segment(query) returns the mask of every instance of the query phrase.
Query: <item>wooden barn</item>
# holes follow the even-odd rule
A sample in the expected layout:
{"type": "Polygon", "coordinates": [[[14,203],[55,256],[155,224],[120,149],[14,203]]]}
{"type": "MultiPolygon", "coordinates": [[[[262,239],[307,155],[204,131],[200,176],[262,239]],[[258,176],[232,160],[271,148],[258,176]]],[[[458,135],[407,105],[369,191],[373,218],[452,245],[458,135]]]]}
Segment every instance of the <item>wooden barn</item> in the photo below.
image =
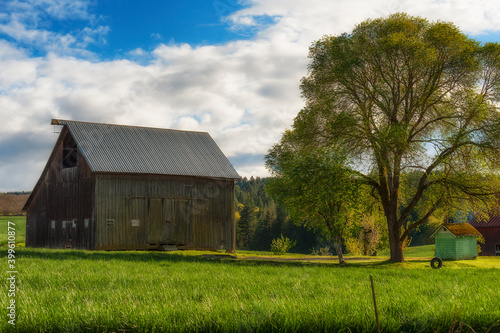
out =
{"type": "Polygon", "coordinates": [[[475,217],[469,222],[474,227],[482,234],[486,244],[481,244],[481,251],[480,255],[489,256],[500,256],[500,215],[492,215],[489,220],[482,220],[475,217]]]}
{"type": "Polygon", "coordinates": [[[30,247],[71,248],[95,250],[160,249],[202,249],[235,251],[235,211],[234,184],[240,177],[208,133],[61,120],[52,120],[52,124],[62,126],[58,139],[39,180],[24,207],[27,214],[26,245],[30,247]]]}
{"type": "Polygon", "coordinates": [[[440,226],[430,237],[435,239],[436,256],[444,260],[461,260],[476,259],[477,255],[477,237],[482,235],[473,227],[467,223],[445,223],[440,226]]]}

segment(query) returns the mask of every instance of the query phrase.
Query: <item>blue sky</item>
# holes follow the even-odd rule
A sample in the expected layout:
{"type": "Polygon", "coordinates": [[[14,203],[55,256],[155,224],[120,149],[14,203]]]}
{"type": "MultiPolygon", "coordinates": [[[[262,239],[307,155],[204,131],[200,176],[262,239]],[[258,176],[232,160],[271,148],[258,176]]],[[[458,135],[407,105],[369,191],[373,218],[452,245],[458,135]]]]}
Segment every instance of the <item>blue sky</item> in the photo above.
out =
{"type": "MultiPolygon", "coordinates": [[[[60,1],[62,8],[56,10],[52,4],[59,1],[2,1],[0,3],[4,9],[5,14],[19,17],[24,16],[26,26],[31,29],[42,29],[55,32],[61,35],[79,36],[84,29],[93,29],[100,32],[101,36],[87,45],[86,49],[96,54],[99,59],[114,59],[127,57],[129,52],[138,49],[152,51],[159,43],[187,43],[193,45],[203,45],[224,43],[230,40],[251,38],[253,34],[250,30],[243,32],[231,28],[224,18],[229,14],[247,7],[234,0],[222,0],[208,1],[204,0],[176,1],[107,0],[89,1],[75,1],[76,5],[71,5],[71,2],[60,1]]],[[[42,45],[22,40],[4,32],[3,38],[27,48],[35,56],[42,56],[46,53],[42,45]]]]}
{"type": "Polygon", "coordinates": [[[206,1],[201,0],[187,1],[104,0],[99,1],[91,8],[98,18],[98,22],[110,27],[106,40],[106,44],[94,47],[93,51],[99,54],[103,57],[112,59],[116,57],[125,56],[127,52],[139,48],[150,51],[160,43],[187,43],[193,45],[203,45],[223,43],[229,40],[251,37],[230,29],[228,24],[224,22],[224,17],[232,12],[244,8],[236,1],[206,1]]]}
{"type": "Polygon", "coordinates": [[[481,41],[500,41],[500,7],[495,0],[472,2],[468,0],[398,0],[389,2],[385,0],[198,0],[191,1],[126,0],[0,0],[0,145],[0,191],[31,190],[38,179],[57,137],[49,124],[52,118],[204,131],[209,132],[242,176],[267,176],[263,157],[293,120],[303,105],[299,89],[300,80],[307,72],[308,45],[325,34],[338,34],[351,31],[355,24],[367,19],[381,17],[397,12],[405,12],[435,20],[452,21],[464,32],[481,41]]]}

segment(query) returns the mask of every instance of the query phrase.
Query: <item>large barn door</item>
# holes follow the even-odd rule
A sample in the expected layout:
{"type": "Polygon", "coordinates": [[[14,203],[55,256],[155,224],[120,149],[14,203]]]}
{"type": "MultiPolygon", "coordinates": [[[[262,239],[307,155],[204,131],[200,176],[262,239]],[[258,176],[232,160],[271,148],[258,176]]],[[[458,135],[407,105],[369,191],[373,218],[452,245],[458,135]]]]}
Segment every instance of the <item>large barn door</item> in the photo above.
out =
{"type": "Polygon", "coordinates": [[[195,228],[194,223],[199,218],[199,214],[194,207],[192,199],[178,198],[147,198],[145,222],[147,235],[147,243],[152,244],[165,245],[169,244],[182,246],[188,244],[190,240],[194,237],[193,232],[195,228]]]}

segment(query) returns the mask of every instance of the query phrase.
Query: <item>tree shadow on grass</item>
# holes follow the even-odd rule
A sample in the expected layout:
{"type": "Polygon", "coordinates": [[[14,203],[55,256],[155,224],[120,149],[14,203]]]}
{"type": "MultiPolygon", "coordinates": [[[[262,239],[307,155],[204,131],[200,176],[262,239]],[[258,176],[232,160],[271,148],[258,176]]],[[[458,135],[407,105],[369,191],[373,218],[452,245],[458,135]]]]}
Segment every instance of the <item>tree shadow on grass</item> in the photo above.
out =
{"type": "MultiPolygon", "coordinates": [[[[300,267],[308,267],[355,268],[396,267],[401,264],[394,264],[388,260],[380,259],[352,258],[348,260],[346,264],[339,264],[336,258],[307,258],[299,259],[260,257],[245,257],[237,258],[237,256],[224,255],[216,252],[209,254],[205,252],[193,253],[193,250],[188,253],[153,251],[95,251],[67,249],[23,248],[17,248],[18,259],[61,260],[112,261],[169,263],[198,262],[244,266],[277,266],[300,267]]],[[[412,261],[413,262],[422,262],[423,260],[412,261]]]]}
{"type": "Polygon", "coordinates": [[[16,250],[21,261],[24,258],[50,260],[79,260],[102,261],[116,260],[119,261],[146,262],[162,262],[166,261],[175,262],[191,262],[204,261],[199,256],[195,256],[157,251],[99,251],[77,250],[46,249],[44,248],[25,248],[27,249],[16,250]]]}

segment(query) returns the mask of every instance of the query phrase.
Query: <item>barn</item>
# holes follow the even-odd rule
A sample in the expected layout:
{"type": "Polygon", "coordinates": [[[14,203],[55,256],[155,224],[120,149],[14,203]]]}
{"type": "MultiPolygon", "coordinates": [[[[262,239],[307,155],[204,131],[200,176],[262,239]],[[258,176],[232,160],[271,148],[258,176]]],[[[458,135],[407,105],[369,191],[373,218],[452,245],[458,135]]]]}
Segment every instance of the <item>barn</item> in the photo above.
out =
{"type": "Polygon", "coordinates": [[[474,217],[469,223],[477,229],[483,236],[485,243],[481,245],[481,255],[490,256],[500,256],[500,215],[491,215],[489,220],[484,220],[474,217]]]}
{"type": "Polygon", "coordinates": [[[59,125],[60,131],[56,144],[41,175],[24,207],[27,214],[26,237],[26,247],[69,248],[95,250],[150,250],[198,249],[235,251],[235,213],[234,182],[241,178],[208,133],[200,132],[95,123],[52,119],[52,125],[59,125]]]}

